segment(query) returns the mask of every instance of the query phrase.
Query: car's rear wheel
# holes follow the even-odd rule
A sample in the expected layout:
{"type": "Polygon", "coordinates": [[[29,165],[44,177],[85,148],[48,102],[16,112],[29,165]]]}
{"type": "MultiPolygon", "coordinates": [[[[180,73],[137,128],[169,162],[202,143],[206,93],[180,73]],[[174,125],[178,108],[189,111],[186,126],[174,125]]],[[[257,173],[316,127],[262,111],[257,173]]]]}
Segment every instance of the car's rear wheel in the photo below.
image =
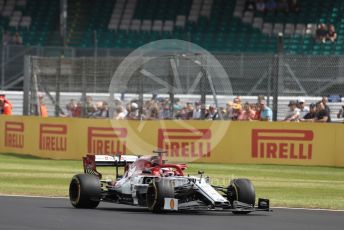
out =
{"type": "Polygon", "coordinates": [[[78,174],[73,177],[70,183],[69,192],[69,196],[71,204],[76,208],[80,208],[91,209],[95,208],[99,205],[101,197],[101,185],[98,177],[88,174],[78,174]]]}
{"type": "MultiPolygon", "coordinates": [[[[255,190],[253,185],[251,181],[247,179],[233,179],[227,189],[227,197],[233,207],[233,201],[237,201],[248,204],[254,207],[255,203],[255,190]]],[[[233,211],[234,214],[247,214],[251,212],[252,211],[233,211]]]]}
{"type": "Polygon", "coordinates": [[[146,198],[147,202],[147,206],[149,210],[155,213],[159,213],[163,211],[164,203],[164,198],[174,198],[174,190],[173,186],[169,186],[171,182],[170,180],[165,180],[161,179],[158,181],[154,180],[150,182],[148,186],[146,198]]]}

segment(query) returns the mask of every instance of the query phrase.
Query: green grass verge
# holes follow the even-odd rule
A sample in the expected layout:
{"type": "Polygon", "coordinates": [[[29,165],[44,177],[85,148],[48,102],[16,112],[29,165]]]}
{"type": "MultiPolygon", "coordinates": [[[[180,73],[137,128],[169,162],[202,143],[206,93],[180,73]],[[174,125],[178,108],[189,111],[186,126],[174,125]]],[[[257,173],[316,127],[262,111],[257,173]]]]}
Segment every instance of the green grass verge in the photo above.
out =
{"type": "MultiPolygon", "coordinates": [[[[213,184],[220,185],[227,185],[232,178],[239,178],[246,177],[252,180],[255,186],[258,197],[265,197],[270,199],[273,206],[305,207],[316,208],[344,209],[344,168],[299,166],[261,165],[205,164],[198,164],[194,163],[189,165],[187,172],[192,175],[196,175],[198,170],[204,170],[206,176],[210,177],[213,184]]],[[[33,157],[9,154],[0,154],[0,194],[40,195],[45,196],[67,196],[69,181],[73,175],[82,172],[82,161],[38,159],[33,157]]],[[[114,168],[102,168],[101,171],[107,177],[113,177],[114,168]]]]}

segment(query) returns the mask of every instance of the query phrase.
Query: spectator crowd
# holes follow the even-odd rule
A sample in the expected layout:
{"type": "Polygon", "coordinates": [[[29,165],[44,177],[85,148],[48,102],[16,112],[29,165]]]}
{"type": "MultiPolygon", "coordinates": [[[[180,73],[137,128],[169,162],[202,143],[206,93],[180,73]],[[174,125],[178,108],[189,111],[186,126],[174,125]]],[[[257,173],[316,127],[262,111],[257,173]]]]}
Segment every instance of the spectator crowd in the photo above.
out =
{"type": "MultiPolygon", "coordinates": [[[[67,113],[60,116],[69,117],[107,118],[118,120],[168,120],[172,119],[183,120],[220,120],[245,121],[273,121],[273,115],[272,109],[268,107],[264,96],[258,96],[256,103],[242,102],[241,97],[237,96],[232,101],[228,101],[224,107],[217,108],[215,105],[204,105],[198,101],[182,103],[178,98],[171,102],[169,98],[161,98],[154,96],[149,100],[144,101],[141,106],[140,100],[135,100],[125,103],[118,99],[115,100],[113,112],[110,112],[110,107],[107,101],[98,102],[94,103],[91,96],[86,96],[86,103],[72,99],[65,107],[67,113]]],[[[331,122],[330,110],[327,97],[323,97],[321,101],[307,105],[306,101],[302,98],[290,101],[283,121],[290,122],[331,122]]],[[[12,105],[5,95],[0,94],[0,114],[7,115],[12,115],[12,105]]],[[[39,103],[37,107],[39,115],[47,118],[48,114],[43,95],[39,95],[38,99],[39,103]]],[[[342,106],[336,115],[338,119],[344,119],[344,106],[342,106]]]]}
{"type": "MultiPolygon", "coordinates": [[[[225,106],[217,108],[215,105],[202,105],[200,101],[182,103],[179,99],[175,99],[172,104],[169,98],[161,98],[153,97],[149,100],[143,102],[141,107],[139,100],[135,100],[125,103],[118,99],[114,102],[114,110],[111,114],[109,105],[107,101],[93,103],[92,97],[88,96],[84,107],[82,102],[77,102],[73,99],[66,105],[67,117],[73,117],[110,118],[112,113],[114,120],[165,120],[169,119],[188,120],[218,120],[222,119],[236,121],[272,121],[273,117],[272,109],[268,107],[264,96],[258,96],[256,103],[242,102],[241,97],[237,96],[231,101],[227,102],[225,106]]],[[[307,105],[303,97],[296,101],[290,101],[285,116],[284,121],[291,122],[331,122],[330,111],[327,97],[323,97],[321,101],[307,105]]],[[[344,118],[344,105],[337,115],[338,118],[344,118]]]]}

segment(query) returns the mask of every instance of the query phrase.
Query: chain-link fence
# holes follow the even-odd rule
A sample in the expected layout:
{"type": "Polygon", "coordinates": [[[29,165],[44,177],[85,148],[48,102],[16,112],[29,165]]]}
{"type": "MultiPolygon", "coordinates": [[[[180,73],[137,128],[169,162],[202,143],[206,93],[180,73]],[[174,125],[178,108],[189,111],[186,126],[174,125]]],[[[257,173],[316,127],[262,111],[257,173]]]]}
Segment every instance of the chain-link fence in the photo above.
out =
{"type": "Polygon", "coordinates": [[[46,47],[34,46],[10,45],[4,45],[0,47],[0,89],[5,90],[22,90],[22,85],[24,69],[24,56],[31,55],[29,56],[52,57],[58,57],[62,55],[65,57],[102,57],[125,56],[130,53],[130,50],[123,49],[97,48],[86,48],[64,47],[54,47],[44,46],[46,47]]]}
{"type": "Polygon", "coordinates": [[[340,56],[307,56],[285,55],[219,54],[214,55],[218,62],[210,62],[210,57],[205,54],[193,53],[180,54],[176,53],[165,53],[161,55],[151,54],[147,56],[141,55],[125,59],[127,56],[106,57],[60,58],[27,56],[25,60],[24,107],[24,114],[37,114],[38,95],[43,92],[46,96],[46,102],[50,105],[50,109],[54,109],[56,115],[66,114],[66,106],[71,98],[79,101],[85,105],[87,101],[87,96],[91,95],[100,100],[108,101],[112,107],[113,100],[119,99],[124,101],[137,100],[139,105],[143,105],[145,98],[155,97],[163,95],[173,100],[175,97],[185,101],[201,101],[206,104],[216,103],[218,107],[223,107],[229,98],[235,95],[246,96],[265,95],[269,99],[276,95],[289,97],[308,96],[313,97],[327,95],[342,95],[344,90],[344,58],[340,56]],[[124,59],[126,64],[125,69],[119,68],[124,59]],[[223,67],[224,72],[218,71],[223,67]],[[117,76],[116,70],[121,73],[117,76]]]}

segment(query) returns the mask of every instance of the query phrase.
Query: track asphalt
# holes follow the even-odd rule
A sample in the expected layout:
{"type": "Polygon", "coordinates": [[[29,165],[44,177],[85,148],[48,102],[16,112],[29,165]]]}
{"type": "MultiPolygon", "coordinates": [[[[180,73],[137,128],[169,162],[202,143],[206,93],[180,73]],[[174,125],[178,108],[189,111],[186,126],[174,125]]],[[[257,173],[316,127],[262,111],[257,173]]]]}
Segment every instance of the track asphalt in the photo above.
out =
{"type": "Polygon", "coordinates": [[[211,230],[224,229],[247,230],[251,229],[258,230],[276,229],[297,230],[309,229],[314,230],[322,230],[343,229],[344,223],[344,212],[304,210],[280,209],[276,209],[272,212],[267,213],[263,212],[258,212],[247,215],[234,215],[228,212],[203,212],[152,214],[146,209],[114,204],[101,203],[97,209],[93,210],[83,210],[72,208],[68,199],[35,198],[29,197],[14,197],[0,196],[0,230],[60,230],[64,229],[69,230],[114,230],[116,229],[127,230],[137,229],[142,230],[183,230],[204,229],[211,230]]]}

